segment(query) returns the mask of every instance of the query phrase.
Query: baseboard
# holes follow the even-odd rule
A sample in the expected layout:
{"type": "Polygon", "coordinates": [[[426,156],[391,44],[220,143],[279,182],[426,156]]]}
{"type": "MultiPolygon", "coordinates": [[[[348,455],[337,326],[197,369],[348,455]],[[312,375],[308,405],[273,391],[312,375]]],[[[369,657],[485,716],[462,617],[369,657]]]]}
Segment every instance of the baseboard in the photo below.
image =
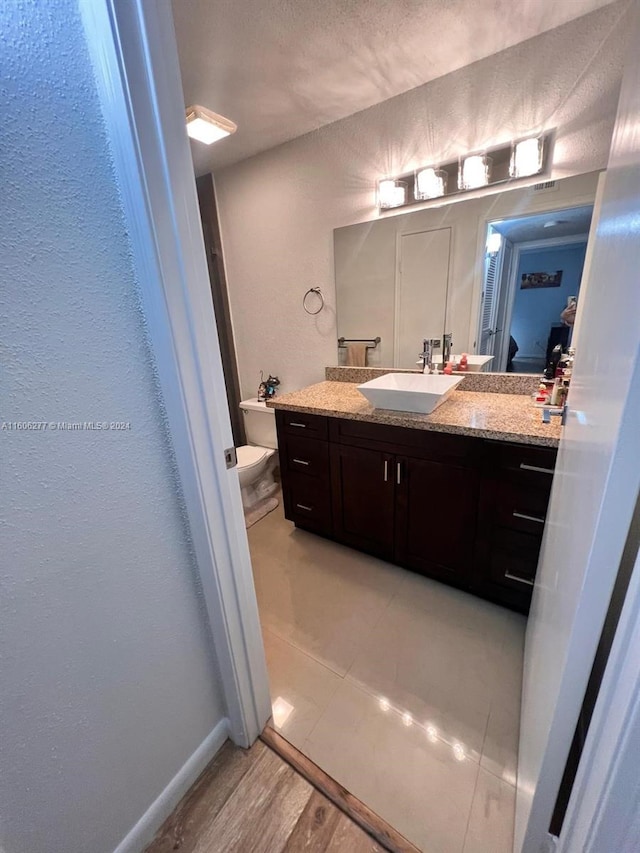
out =
{"type": "Polygon", "coordinates": [[[116,848],[113,853],[140,853],[148,846],[163,823],[181,799],[201,774],[228,738],[230,733],[230,724],[228,718],[223,718],[187,760],[156,799],[150,806],[116,848]]]}

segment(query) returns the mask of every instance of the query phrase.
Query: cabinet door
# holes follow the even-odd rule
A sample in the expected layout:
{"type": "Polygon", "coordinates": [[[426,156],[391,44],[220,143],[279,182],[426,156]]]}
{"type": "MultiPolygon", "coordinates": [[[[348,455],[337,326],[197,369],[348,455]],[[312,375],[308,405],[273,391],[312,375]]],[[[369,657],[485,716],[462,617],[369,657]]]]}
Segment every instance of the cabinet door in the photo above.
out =
{"type": "Polygon", "coordinates": [[[396,457],[396,561],[428,575],[462,586],[469,586],[472,576],[479,482],[479,472],[473,468],[404,457],[396,457]]]}
{"type": "Polygon", "coordinates": [[[344,543],[389,559],[393,558],[394,520],[394,457],[384,452],[331,444],[331,469],[333,501],[334,536],[344,543]]]}

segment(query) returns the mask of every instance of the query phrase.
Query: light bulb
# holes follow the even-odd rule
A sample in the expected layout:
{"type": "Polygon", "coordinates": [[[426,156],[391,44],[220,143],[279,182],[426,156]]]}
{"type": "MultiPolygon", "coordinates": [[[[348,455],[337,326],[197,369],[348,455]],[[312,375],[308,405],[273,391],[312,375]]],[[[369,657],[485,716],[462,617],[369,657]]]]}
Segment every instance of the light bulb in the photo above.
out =
{"type": "Polygon", "coordinates": [[[484,155],[472,155],[462,160],[459,172],[459,189],[468,190],[485,186],[489,183],[492,161],[491,157],[484,155]]]}
{"type": "Polygon", "coordinates": [[[516,178],[524,177],[534,175],[541,171],[543,162],[543,140],[540,136],[523,140],[513,144],[510,168],[510,176],[516,178]]]}
{"type": "Polygon", "coordinates": [[[446,171],[432,168],[426,168],[416,172],[414,194],[416,199],[429,199],[444,196],[446,192],[448,175],[446,171]]]}

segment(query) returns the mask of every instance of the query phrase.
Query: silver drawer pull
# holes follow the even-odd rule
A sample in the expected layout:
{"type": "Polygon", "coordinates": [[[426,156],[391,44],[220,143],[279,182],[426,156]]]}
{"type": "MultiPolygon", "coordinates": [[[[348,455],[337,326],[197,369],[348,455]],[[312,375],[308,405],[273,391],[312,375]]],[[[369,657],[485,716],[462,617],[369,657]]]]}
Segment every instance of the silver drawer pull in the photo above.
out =
{"type": "Polygon", "coordinates": [[[505,578],[510,580],[515,581],[528,586],[534,586],[534,581],[532,580],[526,579],[513,575],[507,571],[504,575],[505,578]]]}
{"type": "Polygon", "coordinates": [[[291,422],[290,421],[289,426],[300,428],[306,428],[307,425],[303,423],[297,422],[291,422]]]}
{"type": "Polygon", "coordinates": [[[541,524],[545,524],[545,518],[537,517],[515,511],[513,511],[512,514],[513,517],[541,524]]]}
{"type": "Polygon", "coordinates": [[[305,466],[309,466],[311,462],[295,458],[292,461],[297,464],[299,464],[305,466]]]}
{"type": "Polygon", "coordinates": [[[531,465],[524,463],[520,463],[520,469],[533,472],[549,474],[554,475],[554,468],[548,468],[531,465]]]}
{"type": "Polygon", "coordinates": [[[388,460],[384,460],[384,482],[388,482],[388,460]]]}
{"type": "Polygon", "coordinates": [[[299,510],[300,509],[304,511],[311,512],[313,509],[313,507],[297,503],[296,506],[299,510]]]}
{"type": "Polygon", "coordinates": [[[397,485],[401,485],[401,475],[402,471],[401,464],[400,462],[397,462],[396,467],[396,481],[397,485]]]}

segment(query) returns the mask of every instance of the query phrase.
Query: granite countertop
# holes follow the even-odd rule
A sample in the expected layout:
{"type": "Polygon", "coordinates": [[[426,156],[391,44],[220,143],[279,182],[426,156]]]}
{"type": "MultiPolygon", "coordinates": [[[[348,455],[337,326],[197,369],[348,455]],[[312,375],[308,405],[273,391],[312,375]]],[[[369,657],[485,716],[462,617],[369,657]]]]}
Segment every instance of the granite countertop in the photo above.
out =
{"type": "Polygon", "coordinates": [[[505,394],[455,390],[450,397],[429,415],[400,412],[374,408],[358,390],[356,384],[336,381],[324,381],[295,392],[281,395],[267,402],[268,407],[311,414],[428,430],[551,447],[558,447],[561,431],[560,418],[552,418],[552,424],[542,424],[542,410],[534,407],[528,395],[505,394]]]}

